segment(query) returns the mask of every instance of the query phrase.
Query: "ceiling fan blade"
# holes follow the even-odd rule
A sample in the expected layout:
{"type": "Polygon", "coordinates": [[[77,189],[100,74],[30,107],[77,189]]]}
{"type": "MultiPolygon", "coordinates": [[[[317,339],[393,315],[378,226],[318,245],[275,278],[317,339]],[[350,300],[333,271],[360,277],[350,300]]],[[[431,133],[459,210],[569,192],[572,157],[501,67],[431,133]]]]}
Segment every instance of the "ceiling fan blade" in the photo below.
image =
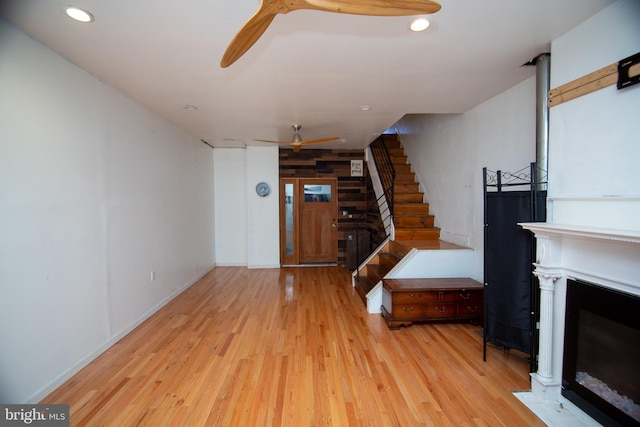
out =
{"type": "Polygon", "coordinates": [[[435,13],[440,10],[441,4],[434,0],[287,0],[287,7],[290,11],[301,9],[321,10],[329,12],[375,16],[403,16],[435,13]]]}
{"type": "Polygon", "coordinates": [[[294,153],[295,152],[299,152],[300,151],[302,146],[317,144],[324,143],[332,141],[340,140],[340,138],[338,137],[332,137],[330,138],[323,138],[303,141],[297,142],[293,142],[289,143],[293,148],[294,153]]]}
{"type": "Polygon", "coordinates": [[[436,0],[285,0],[262,0],[259,9],[247,22],[236,35],[227,48],[220,62],[221,68],[226,68],[232,64],[249,50],[266,30],[277,15],[303,9],[324,11],[338,13],[377,16],[404,16],[436,13],[442,7],[436,0]]]}
{"type": "Polygon", "coordinates": [[[314,144],[323,143],[331,141],[335,141],[340,139],[340,137],[332,137],[330,138],[324,138],[309,140],[302,141],[298,143],[293,143],[301,146],[304,145],[310,145],[314,144]]]}
{"type": "Polygon", "coordinates": [[[329,138],[324,138],[295,142],[275,141],[271,140],[255,139],[255,141],[263,142],[272,143],[291,146],[296,153],[300,151],[303,145],[310,145],[340,140],[340,137],[333,137],[329,138]]]}
{"type": "Polygon", "coordinates": [[[220,65],[224,69],[232,64],[249,50],[266,30],[269,26],[277,14],[282,13],[286,13],[289,11],[274,3],[263,0],[258,10],[245,24],[235,36],[227,48],[221,60],[220,65]]]}
{"type": "Polygon", "coordinates": [[[255,139],[255,141],[271,143],[282,144],[289,144],[289,142],[285,142],[269,140],[257,139],[255,139]]]}

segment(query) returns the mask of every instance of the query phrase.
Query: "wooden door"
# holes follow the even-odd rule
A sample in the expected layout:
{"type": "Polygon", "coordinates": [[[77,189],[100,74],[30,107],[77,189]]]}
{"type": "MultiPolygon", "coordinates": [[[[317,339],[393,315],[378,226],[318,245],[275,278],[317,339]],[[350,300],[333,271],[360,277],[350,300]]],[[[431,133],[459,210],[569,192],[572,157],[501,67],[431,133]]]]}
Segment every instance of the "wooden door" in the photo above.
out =
{"type": "Polygon", "coordinates": [[[311,263],[337,263],[338,247],[337,218],[337,179],[299,179],[299,194],[298,198],[300,207],[299,236],[299,260],[300,264],[311,263]]]}
{"type": "Polygon", "coordinates": [[[338,253],[337,214],[338,209],[337,200],[337,179],[308,179],[282,178],[281,183],[281,196],[280,207],[281,211],[280,230],[281,264],[286,265],[292,265],[314,263],[337,263],[338,253]]]}

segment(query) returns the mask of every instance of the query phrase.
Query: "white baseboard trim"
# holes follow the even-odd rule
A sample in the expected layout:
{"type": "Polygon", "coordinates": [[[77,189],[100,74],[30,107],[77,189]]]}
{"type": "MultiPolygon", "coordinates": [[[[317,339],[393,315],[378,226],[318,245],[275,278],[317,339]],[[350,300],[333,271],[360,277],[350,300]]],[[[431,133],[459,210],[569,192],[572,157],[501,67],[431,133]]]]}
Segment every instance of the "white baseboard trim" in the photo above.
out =
{"type": "Polygon", "coordinates": [[[204,272],[177,289],[137,319],[129,326],[115,334],[99,347],[68,369],[62,373],[53,381],[44,387],[30,398],[25,403],[33,404],[38,403],[48,395],[106,351],[112,346],[140,325],[177,296],[194,284],[212,270],[216,266],[213,265],[204,272]]]}

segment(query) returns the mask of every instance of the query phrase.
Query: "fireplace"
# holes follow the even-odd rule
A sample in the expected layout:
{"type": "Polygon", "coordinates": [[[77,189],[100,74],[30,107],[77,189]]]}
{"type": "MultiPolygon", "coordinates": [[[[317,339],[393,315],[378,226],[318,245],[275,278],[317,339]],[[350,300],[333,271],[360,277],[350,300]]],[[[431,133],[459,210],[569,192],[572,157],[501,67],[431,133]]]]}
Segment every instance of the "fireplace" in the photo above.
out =
{"type": "Polygon", "coordinates": [[[567,283],[563,365],[562,376],[562,395],[602,424],[606,426],[640,426],[640,315],[640,297],[569,278],[567,283]]]}
{"type": "Polygon", "coordinates": [[[605,397],[616,393],[627,402],[640,403],[638,388],[640,384],[639,370],[640,302],[640,230],[627,230],[555,223],[528,223],[521,225],[535,234],[537,248],[534,274],[539,281],[540,289],[538,368],[531,376],[531,390],[515,394],[548,425],[584,425],[593,426],[608,425],[599,413],[604,413],[618,425],[640,425],[633,416],[621,417],[605,397]]]}

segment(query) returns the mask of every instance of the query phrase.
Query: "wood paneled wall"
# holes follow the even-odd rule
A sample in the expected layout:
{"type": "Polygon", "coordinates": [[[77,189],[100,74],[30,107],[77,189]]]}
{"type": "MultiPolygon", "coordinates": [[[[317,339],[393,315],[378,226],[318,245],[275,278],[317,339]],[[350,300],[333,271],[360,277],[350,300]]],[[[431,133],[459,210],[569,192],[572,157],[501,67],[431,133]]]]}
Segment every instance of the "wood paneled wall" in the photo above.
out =
{"type": "Polygon", "coordinates": [[[368,169],[364,161],[363,177],[351,177],[351,160],[364,160],[364,150],[340,150],[318,149],[304,149],[296,153],[289,149],[280,149],[279,153],[280,167],[279,165],[280,178],[337,178],[338,184],[338,206],[339,210],[338,221],[338,264],[346,267],[347,255],[347,249],[349,234],[353,234],[356,218],[366,212],[367,205],[367,183],[369,179],[368,169]]]}

